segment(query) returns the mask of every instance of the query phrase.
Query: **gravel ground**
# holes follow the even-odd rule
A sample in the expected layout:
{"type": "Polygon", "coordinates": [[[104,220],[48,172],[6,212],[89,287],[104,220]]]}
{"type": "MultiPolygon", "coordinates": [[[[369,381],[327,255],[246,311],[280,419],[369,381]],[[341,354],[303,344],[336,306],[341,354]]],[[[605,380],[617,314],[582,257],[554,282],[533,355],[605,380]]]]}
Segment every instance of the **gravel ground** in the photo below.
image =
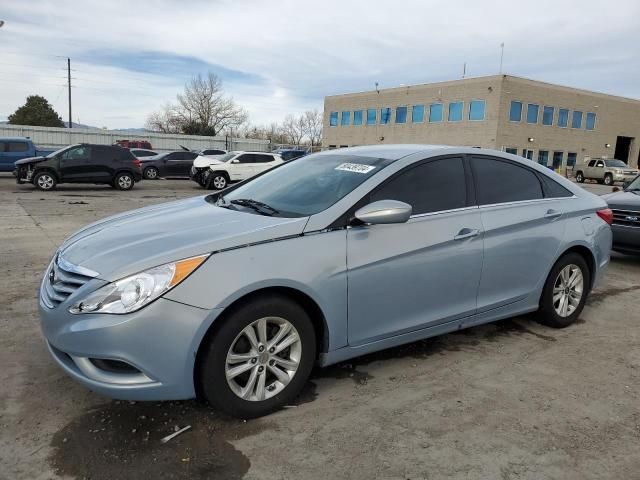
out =
{"type": "MultiPolygon", "coordinates": [[[[126,193],[99,186],[61,186],[55,192],[41,193],[28,186],[17,186],[11,176],[0,176],[0,264],[4,270],[0,280],[0,366],[0,479],[89,478],[93,479],[158,478],[339,479],[343,478],[442,479],[640,479],[640,341],[638,299],[640,284],[640,258],[615,256],[604,283],[591,296],[579,323],[564,330],[547,329],[528,318],[517,318],[395,348],[315,372],[296,404],[268,417],[246,422],[225,417],[194,401],[149,403],[118,402],[101,397],[76,384],[56,367],[44,348],[36,313],[36,289],[47,261],[65,237],[86,223],[120,211],[202,193],[193,182],[176,180],[145,181],[126,193]],[[165,445],[159,442],[162,437],[189,424],[191,428],[165,445]]],[[[603,194],[611,189],[588,184],[589,189],[603,194]]]]}

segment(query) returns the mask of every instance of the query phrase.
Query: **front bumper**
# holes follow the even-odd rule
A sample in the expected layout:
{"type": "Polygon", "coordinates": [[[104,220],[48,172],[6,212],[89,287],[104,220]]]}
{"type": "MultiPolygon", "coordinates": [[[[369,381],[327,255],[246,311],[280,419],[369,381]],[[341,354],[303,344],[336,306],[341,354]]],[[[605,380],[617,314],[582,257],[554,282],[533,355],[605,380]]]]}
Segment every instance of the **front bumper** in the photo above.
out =
{"type": "Polygon", "coordinates": [[[614,181],[619,182],[630,182],[636,178],[638,174],[634,174],[614,173],[613,176],[614,181]]]}
{"type": "Polygon", "coordinates": [[[65,302],[52,309],[40,303],[41,327],[52,357],[71,377],[95,392],[113,398],[129,400],[175,400],[195,397],[193,375],[197,350],[204,335],[220,311],[215,309],[211,311],[160,298],[139,311],[124,315],[98,314],[72,315],[67,310],[70,302],[65,302]],[[105,363],[128,367],[116,369],[108,368],[105,363]]]}
{"type": "Polygon", "coordinates": [[[207,181],[210,174],[210,167],[203,167],[199,168],[194,166],[192,166],[190,173],[190,179],[196,182],[202,186],[206,186],[207,181]]]}

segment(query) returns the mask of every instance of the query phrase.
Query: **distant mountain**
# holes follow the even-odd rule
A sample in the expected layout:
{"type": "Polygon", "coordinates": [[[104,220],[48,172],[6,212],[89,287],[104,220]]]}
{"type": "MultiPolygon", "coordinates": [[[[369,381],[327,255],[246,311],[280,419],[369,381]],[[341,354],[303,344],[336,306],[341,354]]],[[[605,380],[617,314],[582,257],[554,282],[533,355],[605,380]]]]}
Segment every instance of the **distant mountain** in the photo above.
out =
{"type": "MultiPolygon", "coordinates": [[[[138,134],[151,133],[151,131],[144,128],[118,128],[116,129],[105,129],[108,130],[117,130],[123,132],[129,132],[133,134],[138,134]]],[[[93,130],[105,130],[104,128],[73,122],[72,123],[72,128],[86,129],[93,130]]],[[[10,123],[7,121],[0,121],[0,125],[10,123]]],[[[68,122],[66,121],[64,122],[65,128],[68,128],[68,122]]]]}

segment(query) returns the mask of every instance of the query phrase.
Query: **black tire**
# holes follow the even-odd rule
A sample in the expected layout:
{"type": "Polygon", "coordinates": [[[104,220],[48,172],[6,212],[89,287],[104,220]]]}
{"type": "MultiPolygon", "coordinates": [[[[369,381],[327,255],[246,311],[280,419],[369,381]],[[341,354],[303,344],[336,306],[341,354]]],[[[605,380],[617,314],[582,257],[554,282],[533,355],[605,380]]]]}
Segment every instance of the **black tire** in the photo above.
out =
{"type": "Polygon", "coordinates": [[[576,182],[579,183],[584,183],[585,179],[583,173],[580,171],[576,173],[576,182]]]}
{"type": "Polygon", "coordinates": [[[606,174],[604,178],[604,184],[608,186],[614,185],[613,184],[613,176],[610,174],[606,174]]]}
{"type": "Polygon", "coordinates": [[[145,169],[143,173],[144,178],[150,180],[155,180],[159,178],[159,171],[156,167],[150,166],[145,169]]]}
{"type": "Polygon", "coordinates": [[[117,189],[122,191],[131,190],[135,184],[135,180],[132,174],[128,172],[119,172],[115,177],[112,186],[117,189]]]}
{"type": "Polygon", "coordinates": [[[43,171],[36,174],[33,179],[33,184],[40,190],[45,191],[49,191],[54,189],[57,184],[57,180],[54,174],[47,171],[43,171]]]}
{"type": "Polygon", "coordinates": [[[222,190],[228,186],[229,179],[226,173],[222,172],[214,172],[208,176],[207,183],[207,189],[222,190]]]}
{"type": "MultiPolygon", "coordinates": [[[[552,269],[546,281],[540,301],[540,307],[537,316],[537,320],[543,324],[555,328],[564,328],[574,323],[581,313],[583,309],[590,290],[591,280],[591,276],[589,268],[586,261],[583,256],[577,253],[568,253],[559,259],[552,269]],[[578,303],[574,310],[571,314],[563,316],[558,313],[554,304],[554,290],[559,279],[560,274],[565,268],[570,266],[574,266],[579,268],[582,275],[583,285],[581,295],[578,303]]],[[[558,285],[559,289],[563,285],[558,285]]]]}
{"type": "MultiPolygon", "coordinates": [[[[265,415],[278,409],[294,400],[305,384],[310,374],[316,359],[316,347],[315,332],[308,314],[300,305],[281,295],[264,295],[256,298],[236,308],[222,319],[222,323],[212,336],[203,345],[198,367],[197,380],[201,396],[214,407],[232,416],[242,418],[253,418],[265,415]],[[278,317],[287,321],[297,330],[301,348],[298,366],[289,383],[274,395],[264,400],[246,400],[237,395],[229,384],[235,380],[227,381],[226,372],[228,353],[244,329],[258,320],[266,317],[278,317]]],[[[267,360],[261,358],[251,364],[264,365],[265,379],[266,391],[270,391],[269,387],[277,384],[272,373],[267,360]],[[267,375],[271,375],[271,380],[267,379],[267,375]]],[[[246,375],[250,376],[251,372],[247,370],[246,375]]]]}

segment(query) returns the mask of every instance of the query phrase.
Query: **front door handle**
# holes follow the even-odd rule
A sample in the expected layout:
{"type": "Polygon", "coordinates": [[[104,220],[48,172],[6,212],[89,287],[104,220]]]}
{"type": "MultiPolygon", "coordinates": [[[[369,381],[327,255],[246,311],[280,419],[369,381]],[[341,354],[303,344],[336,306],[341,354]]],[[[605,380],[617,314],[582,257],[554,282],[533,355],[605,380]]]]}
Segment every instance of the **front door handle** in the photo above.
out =
{"type": "Polygon", "coordinates": [[[552,209],[548,209],[544,216],[547,219],[553,220],[559,218],[562,214],[562,212],[552,209]]]}
{"type": "Polygon", "coordinates": [[[454,236],[454,240],[461,240],[478,236],[480,234],[480,230],[476,229],[464,228],[460,230],[456,236],[454,236]]]}

